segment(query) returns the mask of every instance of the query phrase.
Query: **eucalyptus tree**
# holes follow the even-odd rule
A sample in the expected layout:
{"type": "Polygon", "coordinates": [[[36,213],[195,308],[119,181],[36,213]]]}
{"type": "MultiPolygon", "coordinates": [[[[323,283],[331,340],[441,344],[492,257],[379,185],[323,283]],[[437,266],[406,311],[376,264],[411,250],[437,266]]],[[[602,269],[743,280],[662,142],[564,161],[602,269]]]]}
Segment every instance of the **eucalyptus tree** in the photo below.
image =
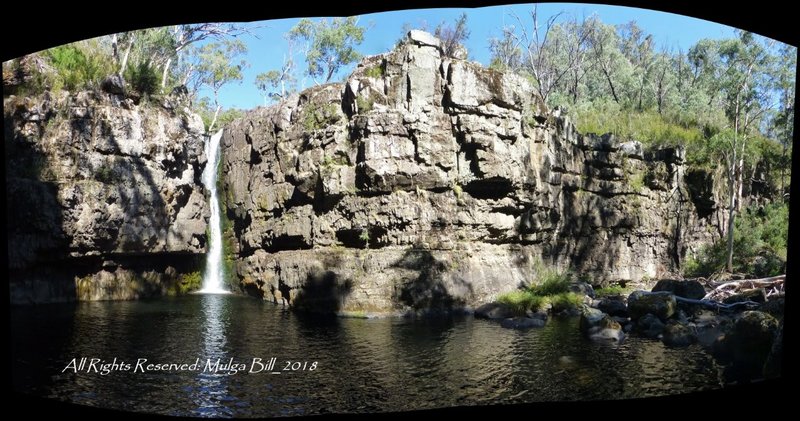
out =
{"type": "Polygon", "coordinates": [[[304,43],[307,66],[306,73],[319,85],[317,78],[324,77],[324,83],[329,82],[339,69],[360,59],[362,55],[354,49],[363,42],[365,28],[358,25],[358,19],[354,17],[343,18],[321,19],[315,21],[307,18],[302,19],[289,31],[288,36],[290,40],[304,43]]]}

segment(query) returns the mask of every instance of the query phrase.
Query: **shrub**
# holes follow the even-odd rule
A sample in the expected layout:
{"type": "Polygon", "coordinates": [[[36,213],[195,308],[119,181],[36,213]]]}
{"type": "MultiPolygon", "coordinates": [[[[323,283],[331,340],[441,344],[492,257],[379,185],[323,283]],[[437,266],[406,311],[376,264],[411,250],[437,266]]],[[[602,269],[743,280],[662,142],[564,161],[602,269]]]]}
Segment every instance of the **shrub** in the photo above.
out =
{"type": "Polygon", "coordinates": [[[384,75],[384,70],[382,65],[379,64],[377,65],[369,68],[365,70],[364,75],[371,78],[382,78],[384,75]]]}
{"type": "Polygon", "coordinates": [[[304,129],[308,132],[323,129],[328,125],[337,122],[341,116],[337,112],[337,108],[335,104],[330,103],[322,105],[314,103],[308,103],[303,114],[302,122],[304,129]]]}
{"type": "Polygon", "coordinates": [[[551,269],[545,269],[540,272],[538,284],[530,288],[535,294],[544,296],[561,294],[569,291],[569,286],[572,280],[571,274],[568,272],[564,272],[551,269]]]}
{"type": "Polygon", "coordinates": [[[563,292],[550,297],[549,296],[549,300],[552,306],[552,310],[554,313],[559,312],[564,310],[568,310],[578,308],[583,304],[583,296],[580,295],[573,292],[563,292]]]}
{"type": "Polygon", "coordinates": [[[600,288],[594,290],[597,297],[601,297],[614,296],[622,295],[626,292],[625,289],[618,285],[610,285],[606,287],[600,288]]]}
{"type": "MultiPolygon", "coordinates": [[[[760,208],[753,207],[745,209],[739,214],[735,221],[733,256],[733,271],[763,276],[777,275],[783,271],[786,258],[788,233],[788,206],[784,203],[773,203],[760,208]]],[[[708,276],[725,268],[727,257],[727,237],[723,237],[713,244],[701,249],[696,257],[687,258],[684,268],[684,273],[688,276],[708,276]]]]}
{"type": "Polygon", "coordinates": [[[70,91],[89,87],[98,84],[103,78],[112,73],[111,63],[96,50],[100,47],[87,43],[73,43],[46,50],[45,55],[55,70],[54,80],[51,81],[51,89],[56,90],[65,89],[70,91]]]}
{"type": "Polygon", "coordinates": [[[132,88],[140,94],[149,96],[158,93],[160,90],[160,77],[159,73],[154,67],[150,65],[149,61],[141,61],[135,65],[128,67],[125,72],[125,78],[132,88]]]}
{"type": "Polygon", "coordinates": [[[356,102],[359,114],[363,114],[368,112],[372,110],[374,104],[371,100],[363,98],[361,95],[356,98],[356,102]]]}
{"type": "Polygon", "coordinates": [[[528,310],[536,311],[544,307],[547,302],[547,298],[536,294],[529,290],[517,290],[500,295],[497,299],[498,302],[507,306],[514,313],[519,316],[525,315],[528,310]]]}

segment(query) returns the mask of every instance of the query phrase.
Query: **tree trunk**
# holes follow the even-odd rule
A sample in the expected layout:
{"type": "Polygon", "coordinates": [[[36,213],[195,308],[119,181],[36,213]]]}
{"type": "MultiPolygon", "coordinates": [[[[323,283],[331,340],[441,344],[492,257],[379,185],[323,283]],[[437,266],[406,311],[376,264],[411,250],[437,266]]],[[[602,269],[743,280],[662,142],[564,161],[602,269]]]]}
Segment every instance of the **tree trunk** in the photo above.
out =
{"type": "Polygon", "coordinates": [[[218,116],[219,113],[221,109],[221,105],[217,105],[212,121],[209,126],[209,127],[207,131],[208,133],[212,133],[212,131],[217,120],[218,116]]]}
{"type": "Polygon", "coordinates": [[[606,66],[602,66],[603,72],[605,76],[610,87],[611,92],[615,102],[619,104],[619,99],[609,73],[605,67],[606,66]]]}
{"type": "Polygon", "coordinates": [[[134,38],[132,37],[129,43],[123,56],[122,62],[120,66],[119,75],[123,77],[127,64],[131,50],[134,43],[134,38]]]}
{"type": "Polygon", "coordinates": [[[734,147],[733,156],[730,161],[729,176],[729,202],[727,240],[727,252],[726,269],[729,273],[733,270],[732,266],[734,235],[735,202],[736,193],[735,190],[735,184],[736,174],[735,176],[736,151],[734,147]]]}
{"type": "Polygon", "coordinates": [[[729,215],[727,239],[727,256],[726,269],[729,273],[733,271],[732,265],[734,238],[734,225],[736,206],[736,182],[737,150],[737,146],[739,127],[739,94],[736,94],[736,105],[734,119],[734,137],[732,145],[732,155],[729,164],[729,215]]]}
{"type": "Polygon", "coordinates": [[[161,87],[162,90],[165,89],[168,75],[168,72],[171,64],[172,58],[168,58],[164,65],[162,76],[161,87]]]}

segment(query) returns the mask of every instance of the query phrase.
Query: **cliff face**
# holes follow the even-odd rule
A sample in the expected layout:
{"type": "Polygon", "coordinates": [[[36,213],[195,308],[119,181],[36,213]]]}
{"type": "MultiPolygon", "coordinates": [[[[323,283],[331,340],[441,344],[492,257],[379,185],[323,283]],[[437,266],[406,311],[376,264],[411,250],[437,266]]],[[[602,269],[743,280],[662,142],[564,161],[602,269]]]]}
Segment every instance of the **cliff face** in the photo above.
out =
{"type": "Polygon", "coordinates": [[[720,212],[702,188],[693,196],[684,179],[683,150],[670,149],[645,151],[638,142],[578,133],[567,118],[547,110],[528,82],[517,75],[500,73],[466,61],[442,58],[436,38],[413,30],[407,42],[391,53],[365,58],[345,83],[311,88],[272,107],[256,109],[227,129],[223,138],[224,201],[231,224],[237,280],[244,291],[268,300],[323,311],[381,311],[474,306],[536,279],[536,270],[543,265],[573,270],[594,283],[668,276],[678,270],[689,246],[709,241],[720,212]],[[705,206],[713,214],[698,215],[697,209],[705,206]]]}
{"type": "Polygon", "coordinates": [[[36,98],[6,97],[4,101],[8,251],[12,302],[20,303],[74,300],[128,299],[174,291],[183,280],[182,273],[198,270],[199,255],[205,251],[207,206],[200,178],[204,163],[202,121],[186,109],[185,99],[179,93],[147,105],[137,105],[124,96],[97,92],[48,94],[36,98]]]}

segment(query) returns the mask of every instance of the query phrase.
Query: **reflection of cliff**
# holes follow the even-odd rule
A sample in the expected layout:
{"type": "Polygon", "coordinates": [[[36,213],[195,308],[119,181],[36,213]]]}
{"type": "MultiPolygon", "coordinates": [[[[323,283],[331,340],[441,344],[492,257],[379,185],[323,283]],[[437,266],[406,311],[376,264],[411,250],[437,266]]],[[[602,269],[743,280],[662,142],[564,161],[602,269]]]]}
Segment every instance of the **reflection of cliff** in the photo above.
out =
{"type": "Polygon", "coordinates": [[[534,279],[535,261],[578,271],[597,283],[613,280],[663,276],[677,271],[690,243],[709,241],[718,221],[715,203],[692,203],[698,189],[690,190],[684,179],[684,152],[673,149],[647,151],[637,142],[577,133],[567,118],[547,110],[524,78],[483,68],[471,62],[441,58],[437,39],[414,31],[405,44],[386,54],[365,58],[345,83],[314,87],[269,108],[259,108],[233,124],[223,137],[226,207],[237,237],[238,273],[243,290],[271,301],[301,305],[311,290],[318,291],[321,278],[332,294],[324,310],[377,310],[462,307],[482,302],[534,279]]]}
{"type": "Polygon", "coordinates": [[[199,117],[188,112],[184,98],[177,94],[139,105],[122,96],[102,92],[48,93],[34,98],[4,97],[6,164],[7,223],[12,301],[20,303],[80,299],[126,299],[167,292],[185,271],[198,269],[194,256],[204,252],[207,206],[199,178],[205,159],[203,152],[203,127],[199,117]]]}

